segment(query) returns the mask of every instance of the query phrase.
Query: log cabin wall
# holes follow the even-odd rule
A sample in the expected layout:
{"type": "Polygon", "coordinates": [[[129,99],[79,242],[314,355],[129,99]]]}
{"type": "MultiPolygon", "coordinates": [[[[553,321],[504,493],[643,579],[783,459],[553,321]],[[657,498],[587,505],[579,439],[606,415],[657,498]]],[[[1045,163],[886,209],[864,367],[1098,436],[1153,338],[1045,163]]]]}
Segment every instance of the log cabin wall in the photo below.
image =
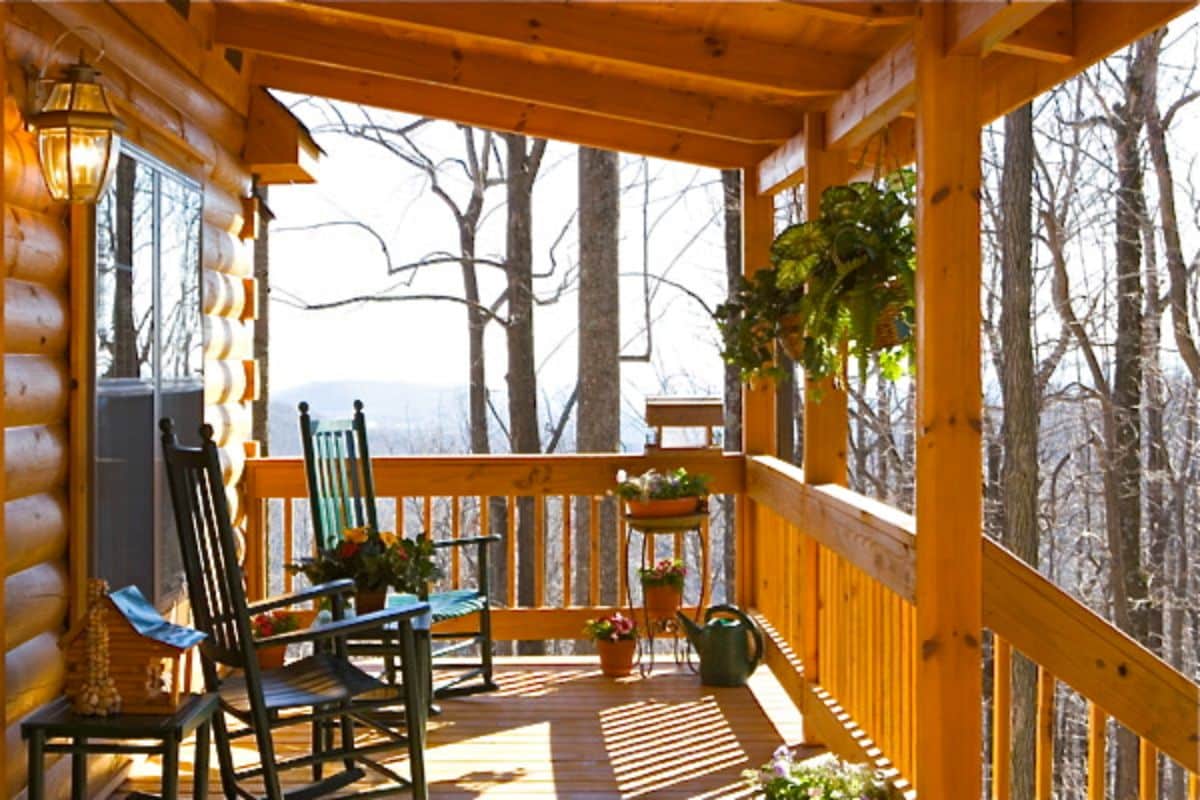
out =
{"type": "MultiPolygon", "coordinates": [[[[19,731],[20,720],[62,692],[65,659],[57,646],[86,577],[86,558],[72,559],[69,542],[89,535],[72,516],[68,467],[72,445],[70,411],[71,253],[67,209],[51,202],[39,172],[34,142],[23,118],[30,72],[44,67],[55,40],[67,29],[86,25],[104,38],[106,54],[99,67],[127,128],[123,136],[203,186],[202,293],[205,358],[205,416],[216,430],[236,526],[243,523],[237,487],[244,465],[256,371],[252,362],[254,302],[252,243],[238,238],[243,226],[241,198],[249,194],[252,180],[241,159],[248,91],[243,75],[205,44],[210,9],[194,2],[187,21],[164,2],[129,4],[9,4],[0,18],[4,42],[3,145],[3,198],[4,342],[5,573],[3,623],[5,653],[3,677],[5,742],[2,771],[6,797],[20,794],[26,782],[25,754],[19,731]]],[[[67,40],[50,71],[78,52],[78,40],[67,40]]],[[[62,778],[47,782],[56,791],[66,788],[66,762],[53,767],[62,778]]],[[[114,765],[96,763],[92,777],[102,784],[114,765]]]]}

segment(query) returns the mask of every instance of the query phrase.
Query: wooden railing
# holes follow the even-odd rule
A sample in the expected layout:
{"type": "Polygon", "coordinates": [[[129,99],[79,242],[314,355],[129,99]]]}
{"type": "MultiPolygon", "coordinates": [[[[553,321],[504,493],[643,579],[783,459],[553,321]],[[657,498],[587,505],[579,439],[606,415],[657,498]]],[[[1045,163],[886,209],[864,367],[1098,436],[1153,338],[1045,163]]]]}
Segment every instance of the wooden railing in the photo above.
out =
{"type": "MultiPolygon", "coordinates": [[[[670,451],[651,455],[469,456],[383,457],[372,460],[381,527],[411,534],[428,530],[437,539],[475,536],[481,531],[505,531],[502,542],[493,548],[492,592],[497,608],[492,617],[496,640],[578,639],[585,620],[624,602],[628,571],[613,563],[624,553],[627,532],[609,492],[619,469],[635,475],[650,468],[669,469],[680,467],[712,476],[715,495],[739,495],[744,487],[744,460],[740,455],[706,451],[670,451]],[[574,584],[581,557],[589,565],[586,588],[574,584]],[[525,544],[533,553],[522,552],[517,529],[529,531],[525,544]]],[[[246,573],[249,593],[256,597],[291,589],[291,577],[281,566],[313,551],[303,460],[296,458],[248,459],[244,486],[247,509],[246,573]]],[[[473,548],[450,548],[441,589],[478,584],[473,548]]],[[[701,561],[691,538],[679,537],[674,546],[693,563],[693,576],[716,571],[701,561]]],[[[694,604],[699,599],[693,586],[684,599],[694,604]]],[[[711,538],[710,526],[704,527],[702,537],[711,538]]]]}
{"type": "MultiPolygon", "coordinates": [[[[804,485],[802,471],[770,457],[747,458],[746,493],[754,503],[738,539],[755,574],[742,599],[754,606],[770,635],[769,662],[804,713],[813,733],[837,750],[864,756],[897,773],[902,785],[915,783],[913,716],[918,647],[915,635],[915,521],[908,515],[838,487],[804,485]]],[[[1011,697],[1007,656],[1015,649],[1039,665],[1039,718],[1037,742],[1037,800],[1051,798],[1054,737],[1051,721],[1056,683],[1065,685],[1089,702],[1089,745],[1085,764],[1089,800],[1104,798],[1109,716],[1141,739],[1141,800],[1158,798],[1159,753],[1181,765],[1189,773],[1189,798],[1200,798],[1199,687],[995,543],[984,541],[983,623],[994,635],[996,669],[993,798],[1008,798],[1011,697]]]]}

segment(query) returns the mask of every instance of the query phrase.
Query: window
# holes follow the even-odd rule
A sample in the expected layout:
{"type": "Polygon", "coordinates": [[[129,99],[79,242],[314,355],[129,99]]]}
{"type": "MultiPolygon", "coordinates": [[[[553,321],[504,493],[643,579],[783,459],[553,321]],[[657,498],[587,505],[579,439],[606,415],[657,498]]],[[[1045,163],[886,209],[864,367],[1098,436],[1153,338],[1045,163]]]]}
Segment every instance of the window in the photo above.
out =
{"type": "Polygon", "coordinates": [[[193,439],[203,417],[203,360],[200,285],[201,191],[195,183],[131,147],[124,146],[113,185],[96,207],[96,377],[94,419],[95,472],[93,505],[95,509],[94,572],[116,588],[134,584],[161,606],[173,601],[183,588],[182,567],[158,440],[157,419],[170,415],[185,439],[193,439]]]}

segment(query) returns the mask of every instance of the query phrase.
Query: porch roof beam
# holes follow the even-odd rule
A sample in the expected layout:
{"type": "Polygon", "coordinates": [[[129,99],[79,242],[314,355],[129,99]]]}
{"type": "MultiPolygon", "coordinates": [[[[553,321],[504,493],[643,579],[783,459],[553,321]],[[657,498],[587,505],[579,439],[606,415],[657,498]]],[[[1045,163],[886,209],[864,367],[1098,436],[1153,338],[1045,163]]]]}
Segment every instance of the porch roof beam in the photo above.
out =
{"type": "Polygon", "coordinates": [[[415,32],[289,4],[221,4],[216,5],[214,37],[218,43],[243,50],[419,82],[431,86],[446,86],[527,103],[750,142],[776,143],[786,139],[800,126],[803,111],[794,104],[776,104],[656,85],[604,69],[601,63],[582,68],[551,60],[522,58],[500,47],[470,47],[456,36],[415,32]]]}
{"type": "MultiPolygon", "coordinates": [[[[703,26],[673,24],[611,4],[515,3],[474,2],[470,3],[418,2],[389,3],[334,0],[303,0],[304,4],[345,16],[366,18],[415,33],[453,33],[468,49],[481,43],[502,43],[510,47],[529,48],[549,56],[601,59],[621,69],[662,82],[683,77],[693,83],[729,93],[765,92],[794,97],[834,95],[849,86],[869,64],[869,58],[789,42],[750,37],[718,22],[703,26]]],[[[775,13],[796,16],[812,15],[844,22],[894,24],[911,19],[912,7],[897,13],[886,4],[778,4],[775,13]]]]}
{"type": "Polygon", "coordinates": [[[252,82],[263,86],[447,120],[489,129],[558,139],[588,146],[721,168],[731,168],[758,162],[768,151],[769,147],[578,112],[571,112],[446,86],[441,86],[268,56],[255,59],[252,82]]]}
{"type": "MultiPolygon", "coordinates": [[[[984,55],[999,47],[1003,42],[1052,8],[1057,7],[1066,8],[1069,26],[1071,6],[1071,0],[993,0],[989,2],[957,2],[950,5],[947,35],[950,53],[984,55]]],[[[1026,49],[1035,49],[1026,41],[1026,49]]]]}

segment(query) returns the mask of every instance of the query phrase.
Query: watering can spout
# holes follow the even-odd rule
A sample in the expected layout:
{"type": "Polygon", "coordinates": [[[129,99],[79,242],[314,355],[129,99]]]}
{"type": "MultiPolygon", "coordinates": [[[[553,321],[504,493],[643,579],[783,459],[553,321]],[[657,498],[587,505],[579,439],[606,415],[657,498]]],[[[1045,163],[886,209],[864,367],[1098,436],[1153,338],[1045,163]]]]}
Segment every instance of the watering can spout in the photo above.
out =
{"type": "Polygon", "coordinates": [[[684,631],[689,642],[702,660],[707,649],[707,638],[705,629],[681,611],[677,611],[676,616],[679,623],[684,631]]]}

